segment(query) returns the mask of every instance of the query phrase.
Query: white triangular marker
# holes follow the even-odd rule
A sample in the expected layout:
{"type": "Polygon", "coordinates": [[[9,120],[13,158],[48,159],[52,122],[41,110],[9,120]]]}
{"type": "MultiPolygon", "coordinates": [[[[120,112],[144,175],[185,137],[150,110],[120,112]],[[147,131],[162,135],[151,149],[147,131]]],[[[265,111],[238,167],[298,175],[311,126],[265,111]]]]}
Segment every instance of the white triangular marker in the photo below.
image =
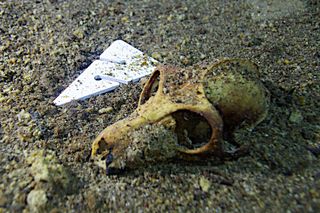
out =
{"type": "Polygon", "coordinates": [[[128,84],[130,82],[135,82],[146,75],[151,74],[157,61],[152,58],[145,55],[139,50],[121,40],[117,40],[110,45],[100,56],[100,60],[95,61],[74,81],[53,101],[58,107],[74,100],[81,100],[113,90],[118,87],[120,83],[128,84]]]}
{"type": "Polygon", "coordinates": [[[92,96],[97,95],[114,90],[116,88],[120,85],[119,84],[118,82],[111,81],[100,77],[100,70],[98,69],[93,69],[95,68],[91,64],[83,73],[64,90],[54,101],[56,105],[60,106],[73,100],[83,100],[92,96]]]}
{"type": "Polygon", "coordinates": [[[121,64],[121,63],[125,63],[125,61],[129,61],[133,59],[132,58],[140,55],[141,57],[143,54],[144,53],[125,42],[121,40],[116,40],[100,55],[100,59],[121,64]]]}

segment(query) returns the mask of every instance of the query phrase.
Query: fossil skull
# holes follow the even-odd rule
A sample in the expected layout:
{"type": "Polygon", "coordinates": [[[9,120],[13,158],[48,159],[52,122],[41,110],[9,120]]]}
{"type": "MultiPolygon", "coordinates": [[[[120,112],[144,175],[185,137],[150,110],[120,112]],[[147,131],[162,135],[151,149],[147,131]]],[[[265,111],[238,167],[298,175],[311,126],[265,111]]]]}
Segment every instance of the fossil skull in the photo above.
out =
{"type": "Polygon", "coordinates": [[[231,135],[235,129],[245,126],[254,127],[266,117],[269,101],[269,94],[258,78],[258,70],[256,65],[246,60],[230,59],[225,59],[209,65],[197,65],[183,69],[178,67],[161,65],[157,67],[145,85],[140,97],[137,109],[128,117],[113,124],[104,129],[94,141],[92,145],[92,158],[100,165],[107,169],[135,168],[146,164],[167,161],[172,159],[193,160],[201,160],[213,156],[222,156],[224,152],[222,146],[222,138],[226,135],[231,135]]]}

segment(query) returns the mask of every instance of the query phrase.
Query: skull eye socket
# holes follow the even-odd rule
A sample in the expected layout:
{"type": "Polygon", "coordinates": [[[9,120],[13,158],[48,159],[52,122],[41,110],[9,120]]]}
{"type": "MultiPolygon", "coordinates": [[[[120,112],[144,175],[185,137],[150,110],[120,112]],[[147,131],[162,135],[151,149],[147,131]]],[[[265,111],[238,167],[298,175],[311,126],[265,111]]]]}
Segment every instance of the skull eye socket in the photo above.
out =
{"type": "Polygon", "coordinates": [[[180,110],[171,114],[175,120],[176,122],[176,126],[175,131],[177,135],[179,145],[183,146],[189,149],[195,149],[200,147],[208,143],[210,140],[212,134],[212,130],[211,127],[206,119],[202,116],[201,115],[191,111],[185,110],[180,110]]]}
{"type": "Polygon", "coordinates": [[[101,138],[99,142],[98,141],[98,146],[99,148],[97,150],[97,154],[101,155],[102,154],[108,150],[108,145],[104,138],[101,138]]]}
{"type": "Polygon", "coordinates": [[[139,103],[139,105],[141,105],[148,101],[151,98],[149,97],[155,96],[159,88],[160,76],[160,71],[158,70],[156,70],[149,79],[146,84],[140,96],[139,103]]]}

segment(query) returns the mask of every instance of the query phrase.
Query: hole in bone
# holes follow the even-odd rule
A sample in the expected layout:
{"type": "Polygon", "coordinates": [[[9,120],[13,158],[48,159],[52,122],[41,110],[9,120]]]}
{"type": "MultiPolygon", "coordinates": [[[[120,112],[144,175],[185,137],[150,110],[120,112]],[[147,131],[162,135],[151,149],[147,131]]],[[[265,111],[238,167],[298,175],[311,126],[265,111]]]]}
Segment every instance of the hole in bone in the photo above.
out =
{"type": "Polygon", "coordinates": [[[98,153],[99,155],[103,153],[107,150],[108,150],[107,142],[103,139],[105,138],[101,138],[99,142],[98,143],[99,147],[97,151],[97,155],[98,153]]]}
{"type": "Polygon", "coordinates": [[[177,135],[178,139],[179,145],[184,146],[190,149],[192,149],[200,147],[204,145],[209,142],[212,132],[211,127],[207,121],[204,117],[194,112],[186,110],[181,110],[171,114],[175,120],[176,122],[176,126],[175,131],[177,135]]]}
{"type": "Polygon", "coordinates": [[[149,97],[155,96],[156,92],[158,91],[160,79],[160,71],[155,71],[148,81],[144,91],[142,92],[141,96],[141,100],[140,104],[144,104],[146,102],[151,98],[149,97]]]}

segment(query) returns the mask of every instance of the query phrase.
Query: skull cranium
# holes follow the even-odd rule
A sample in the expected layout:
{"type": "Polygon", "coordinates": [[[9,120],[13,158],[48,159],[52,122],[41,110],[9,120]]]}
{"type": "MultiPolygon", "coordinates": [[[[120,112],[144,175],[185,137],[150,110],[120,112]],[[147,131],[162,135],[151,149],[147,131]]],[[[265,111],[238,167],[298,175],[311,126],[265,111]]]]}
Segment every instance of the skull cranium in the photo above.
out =
{"type": "Polygon", "coordinates": [[[222,156],[224,152],[221,141],[224,135],[232,135],[233,131],[239,127],[246,126],[254,127],[266,117],[269,101],[269,93],[258,79],[258,70],[256,65],[246,60],[226,59],[210,65],[202,66],[198,65],[183,69],[171,66],[158,66],[145,85],[140,97],[138,107],[130,116],[104,129],[92,144],[92,156],[102,167],[121,169],[125,167],[134,168],[149,163],[155,163],[176,158],[188,160],[199,160],[213,156],[222,156]]]}

